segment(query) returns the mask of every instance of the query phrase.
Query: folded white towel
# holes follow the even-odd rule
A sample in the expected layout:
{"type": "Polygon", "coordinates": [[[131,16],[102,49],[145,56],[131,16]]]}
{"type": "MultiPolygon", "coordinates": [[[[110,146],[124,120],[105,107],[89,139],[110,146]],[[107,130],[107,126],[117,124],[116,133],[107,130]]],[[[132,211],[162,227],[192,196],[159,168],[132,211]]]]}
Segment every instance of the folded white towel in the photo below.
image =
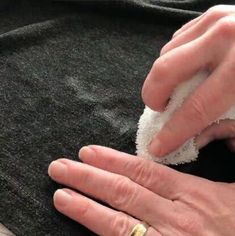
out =
{"type": "MultiPolygon", "coordinates": [[[[192,138],[187,141],[179,148],[175,151],[169,154],[162,158],[157,157],[150,154],[148,150],[148,146],[152,139],[155,134],[160,131],[163,126],[169,119],[172,115],[182,104],[186,97],[190,94],[206,79],[208,74],[205,72],[199,72],[199,73],[192,78],[192,79],[182,83],[176,88],[173,94],[169,103],[164,112],[160,113],[152,110],[146,106],[142,115],[139,121],[136,141],[137,147],[137,155],[141,156],[145,158],[159,162],[165,164],[177,164],[189,162],[195,160],[198,156],[199,151],[198,151],[194,142],[195,138],[192,138]]],[[[215,121],[216,123],[223,119],[235,119],[235,106],[233,106],[228,112],[215,121]]]]}

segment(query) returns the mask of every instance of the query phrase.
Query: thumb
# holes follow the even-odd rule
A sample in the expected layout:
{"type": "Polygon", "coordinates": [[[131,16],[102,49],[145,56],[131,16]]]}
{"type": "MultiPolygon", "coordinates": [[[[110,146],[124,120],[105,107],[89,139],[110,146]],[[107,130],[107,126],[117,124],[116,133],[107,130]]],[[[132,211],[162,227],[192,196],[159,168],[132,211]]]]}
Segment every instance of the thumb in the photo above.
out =
{"type": "Polygon", "coordinates": [[[229,139],[229,144],[228,142],[229,147],[233,148],[234,151],[235,149],[235,120],[231,120],[227,119],[228,120],[223,120],[218,123],[215,123],[205,129],[201,132],[201,134],[196,137],[195,142],[197,146],[199,149],[205,146],[209,143],[214,140],[223,139],[229,139]]]}

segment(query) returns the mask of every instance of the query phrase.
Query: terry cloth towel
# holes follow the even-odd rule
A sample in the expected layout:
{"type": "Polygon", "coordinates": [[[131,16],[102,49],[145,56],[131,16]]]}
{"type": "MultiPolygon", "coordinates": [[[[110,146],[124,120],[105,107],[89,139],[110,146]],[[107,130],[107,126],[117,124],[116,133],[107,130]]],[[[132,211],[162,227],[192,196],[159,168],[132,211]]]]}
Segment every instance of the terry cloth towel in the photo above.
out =
{"type": "MultiPolygon", "coordinates": [[[[198,156],[199,152],[195,144],[195,137],[188,140],[181,146],[176,150],[162,158],[152,155],[148,150],[148,146],[155,134],[159,132],[167,121],[168,121],[173,114],[182,104],[187,97],[207,78],[207,73],[204,71],[195,75],[191,80],[181,83],[175,90],[173,94],[169,103],[164,112],[160,113],[152,110],[146,106],[144,112],[140,118],[139,123],[139,128],[137,132],[136,145],[137,143],[137,153],[139,156],[165,164],[178,164],[185,163],[196,160],[198,156]]],[[[231,109],[218,119],[211,123],[218,122],[223,119],[235,119],[235,105],[231,109]]]]}

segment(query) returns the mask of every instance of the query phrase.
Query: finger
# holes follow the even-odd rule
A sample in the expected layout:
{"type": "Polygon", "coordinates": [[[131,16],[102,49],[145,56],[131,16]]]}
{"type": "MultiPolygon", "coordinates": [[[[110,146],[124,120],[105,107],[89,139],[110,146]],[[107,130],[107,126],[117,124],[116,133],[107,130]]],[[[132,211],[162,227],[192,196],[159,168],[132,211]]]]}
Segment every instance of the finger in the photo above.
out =
{"type": "Polygon", "coordinates": [[[235,152],[235,138],[230,138],[232,139],[227,140],[227,144],[229,148],[232,152],[235,152]]]}
{"type": "Polygon", "coordinates": [[[208,65],[211,60],[211,51],[214,47],[213,43],[208,43],[210,37],[204,35],[199,38],[187,44],[181,46],[172,50],[168,53],[162,56],[156,60],[150,72],[145,81],[143,86],[142,93],[143,100],[147,106],[154,110],[162,111],[163,110],[173,91],[177,85],[186,80],[190,78],[207,65],[208,65]]]}
{"type": "MultiPolygon", "coordinates": [[[[124,213],[115,211],[96,202],[73,191],[68,189],[60,189],[55,192],[54,197],[54,205],[58,211],[79,223],[83,225],[98,235],[104,236],[111,235],[129,235],[135,225],[139,223],[139,221],[130,216],[129,216],[124,213]]],[[[159,236],[161,235],[151,227],[150,227],[145,235],[152,236],[156,235],[159,236]]]]}
{"type": "Polygon", "coordinates": [[[168,52],[173,49],[189,42],[199,37],[203,34],[211,27],[220,19],[233,13],[234,14],[235,6],[219,5],[221,6],[217,6],[213,7],[205,13],[199,17],[195,23],[190,26],[192,27],[187,27],[182,31],[174,38],[162,48],[160,55],[162,55],[168,52]]]}
{"type": "Polygon", "coordinates": [[[59,159],[59,160],[52,162],[49,167],[49,174],[53,180],[70,187],[78,190],[88,195],[107,203],[114,208],[128,213],[128,214],[145,221],[154,226],[160,226],[162,227],[166,225],[166,221],[174,221],[175,214],[169,212],[173,212],[173,202],[163,198],[141,186],[133,182],[126,177],[105,171],[88,165],[65,159],[59,159]]]}
{"type": "Polygon", "coordinates": [[[154,162],[135,156],[115,150],[110,148],[94,145],[90,145],[90,146],[82,148],[79,153],[79,156],[82,161],[90,165],[115,173],[126,176],[135,182],[141,185],[155,193],[165,198],[172,200],[179,199],[181,194],[188,191],[192,186],[196,185],[200,178],[181,173],[170,168],[154,162]]]}
{"type": "Polygon", "coordinates": [[[161,56],[172,50],[182,45],[194,40],[199,37],[204,33],[205,33],[210,26],[211,23],[205,20],[200,20],[192,26],[186,30],[185,30],[178,35],[178,36],[174,38],[165,45],[164,46],[161,50],[160,55],[161,56]]]}
{"type": "Polygon", "coordinates": [[[201,35],[205,30],[202,26],[201,21],[202,15],[197,18],[196,18],[185,25],[177,31],[175,33],[170,41],[163,46],[160,52],[160,56],[161,56],[173,49],[189,42],[192,41],[201,35]]]}
{"type": "MultiPolygon", "coordinates": [[[[234,59],[227,57],[221,65],[209,76],[207,80],[201,85],[187,99],[179,110],[175,112],[170,119],[153,139],[149,148],[150,152],[158,156],[164,156],[176,149],[190,138],[197,135],[219,117],[227,111],[234,105],[235,97],[235,92],[233,67],[234,59]],[[213,104],[217,104],[215,106],[211,107],[213,104]]],[[[234,50],[231,50],[233,56],[234,50]]]]}
{"type": "Polygon", "coordinates": [[[217,123],[215,123],[210,126],[203,131],[195,140],[195,142],[197,146],[199,149],[205,146],[209,143],[214,140],[231,138],[235,137],[235,121],[233,120],[224,120],[217,123]]]}
{"type": "Polygon", "coordinates": [[[202,18],[203,14],[201,14],[201,15],[190,21],[185,24],[179,29],[174,33],[172,38],[175,38],[185,31],[190,28],[198,22],[202,18]]]}

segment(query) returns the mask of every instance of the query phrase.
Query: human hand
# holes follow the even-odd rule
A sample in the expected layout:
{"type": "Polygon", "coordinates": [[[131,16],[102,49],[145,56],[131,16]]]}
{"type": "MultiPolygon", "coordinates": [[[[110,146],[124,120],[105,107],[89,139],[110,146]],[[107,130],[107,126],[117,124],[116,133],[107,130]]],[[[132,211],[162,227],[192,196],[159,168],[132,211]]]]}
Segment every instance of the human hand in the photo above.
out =
{"type": "Polygon", "coordinates": [[[129,235],[132,229],[139,221],[146,221],[150,226],[145,236],[187,236],[208,235],[219,236],[223,235],[230,236],[234,236],[235,228],[235,184],[218,183],[186,174],[181,173],[170,168],[153,162],[108,148],[97,146],[89,146],[81,149],[80,153],[80,157],[85,164],[65,159],[60,159],[51,163],[48,172],[52,179],[60,183],[84,193],[89,196],[102,201],[110,205],[114,209],[104,206],[89,198],[69,189],[57,190],[54,196],[54,204],[57,210],[88,228],[97,234],[107,236],[122,236],[129,235]]]}
{"type": "MultiPolygon", "coordinates": [[[[182,106],[165,125],[162,129],[153,139],[149,148],[151,153],[157,156],[164,156],[176,149],[189,139],[204,131],[214,121],[235,105],[235,6],[219,5],[211,8],[201,16],[188,23],[175,33],[171,41],[162,48],[160,56],[154,63],[152,68],[147,77],[142,90],[142,96],[145,104],[154,110],[162,111],[166,105],[175,87],[180,83],[191,78],[200,70],[207,70],[209,74],[208,78],[188,97],[182,106]]],[[[210,131],[197,138],[197,144],[199,148],[216,138],[230,138],[229,142],[232,149],[235,150],[235,122],[230,120],[214,126],[210,127],[210,131]],[[204,136],[210,134],[210,137],[204,136]]]]}

